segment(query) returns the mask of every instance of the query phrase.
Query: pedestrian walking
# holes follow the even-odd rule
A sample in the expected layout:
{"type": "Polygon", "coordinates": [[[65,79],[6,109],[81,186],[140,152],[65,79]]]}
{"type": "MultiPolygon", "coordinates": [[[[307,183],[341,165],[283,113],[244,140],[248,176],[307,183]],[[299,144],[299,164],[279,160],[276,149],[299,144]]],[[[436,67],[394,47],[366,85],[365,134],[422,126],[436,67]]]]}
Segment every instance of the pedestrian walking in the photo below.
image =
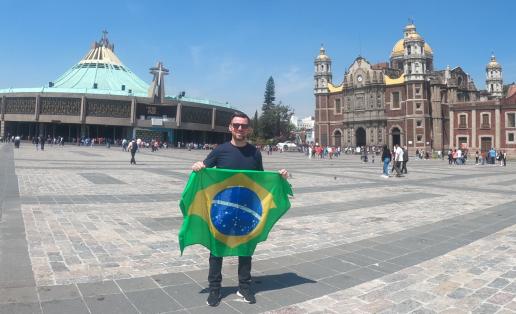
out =
{"type": "Polygon", "coordinates": [[[136,165],[135,156],[136,153],[138,149],[138,146],[135,140],[133,139],[130,143],[128,149],[130,151],[131,157],[130,164],[132,164],[136,165]]]}
{"type": "Polygon", "coordinates": [[[381,175],[385,178],[387,178],[389,177],[388,170],[389,164],[391,160],[391,153],[386,144],[385,146],[384,144],[382,153],[383,169],[383,175],[381,175]]]}
{"type": "Polygon", "coordinates": [[[408,150],[406,144],[403,148],[403,158],[401,171],[402,175],[403,173],[405,174],[409,173],[407,171],[407,163],[409,159],[408,156],[408,150]]]}

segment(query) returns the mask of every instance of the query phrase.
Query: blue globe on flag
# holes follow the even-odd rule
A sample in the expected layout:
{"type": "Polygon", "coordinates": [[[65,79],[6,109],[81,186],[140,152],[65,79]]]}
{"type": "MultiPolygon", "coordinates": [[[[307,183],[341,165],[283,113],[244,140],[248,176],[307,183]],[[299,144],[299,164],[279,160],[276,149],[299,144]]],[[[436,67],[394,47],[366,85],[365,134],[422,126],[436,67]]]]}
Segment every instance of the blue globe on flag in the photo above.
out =
{"type": "Polygon", "coordinates": [[[230,236],[244,236],[252,232],[259,223],[262,215],[262,206],[261,201],[257,194],[251,190],[245,187],[236,186],[227,188],[216,194],[212,201],[210,216],[213,225],[222,234],[230,236]]]}

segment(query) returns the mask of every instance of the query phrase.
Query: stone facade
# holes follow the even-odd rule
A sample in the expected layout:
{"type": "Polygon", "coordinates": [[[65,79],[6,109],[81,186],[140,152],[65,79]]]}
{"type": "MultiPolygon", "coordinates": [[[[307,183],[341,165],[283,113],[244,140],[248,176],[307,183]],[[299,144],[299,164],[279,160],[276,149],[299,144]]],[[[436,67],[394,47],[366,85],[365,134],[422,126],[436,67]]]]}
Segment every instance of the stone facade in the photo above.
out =
{"type": "Polygon", "coordinates": [[[449,144],[450,123],[448,114],[450,105],[462,101],[476,101],[479,97],[479,93],[470,77],[459,67],[436,71],[433,67],[433,52],[431,48],[417,32],[413,23],[404,28],[403,38],[396,43],[391,53],[389,63],[370,64],[364,57],[357,57],[345,73],[343,81],[339,85],[332,83],[331,60],[323,47],[314,62],[315,68],[315,132],[316,142],[323,145],[346,146],[380,146],[385,144],[391,147],[396,143],[408,146],[411,153],[417,149],[432,150],[445,150],[449,144]]]}

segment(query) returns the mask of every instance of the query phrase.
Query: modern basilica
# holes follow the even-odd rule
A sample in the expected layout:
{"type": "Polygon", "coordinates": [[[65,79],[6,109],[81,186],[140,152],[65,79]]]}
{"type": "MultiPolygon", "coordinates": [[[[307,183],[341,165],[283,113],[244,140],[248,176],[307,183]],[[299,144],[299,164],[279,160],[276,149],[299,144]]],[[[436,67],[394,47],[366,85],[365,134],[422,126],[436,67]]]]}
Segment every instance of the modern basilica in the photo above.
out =
{"type": "Polygon", "coordinates": [[[91,48],[81,60],[58,78],[49,82],[45,87],[0,89],[0,137],[19,136],[25,141],[38,136],[46,138],[62,137],[67,141],[76,141],[80,138],[104,138],[113,141],[120,139],[140,138],[147,141],[155,139],[172,143],[220,143],[231,137],[227,128],[229,119],[236,110],[228,105],[207,100],[185,97],[184,93],[173,97],[165,95],[165,76],[170,72],[160,62],[149,70],[154,79],[149,85],[122,63],[114,51],[114,46],[107,38],[105,31],[100,41],[93,43],[91,48]]]}
{"type": "MultiPolygon", "coordinates": [[[[402,38],[395,43],[388,63],[372,64],[360,56],[348,67],[341,82],[334,82],[332,78],[332,61],[322,46],[315,60],[315,140],[322,145],[347,146],[381,146],[385,144],[391,147],[395,144],[407,145],[412,154],[416,149],[428,151],[442,151],[457,143],[449,143],[454,130],[450,130],[450,106],[456,103],[468,103],[480,101],[480,94],[470,76],[460,67],[435,70],[433,61],[434,53],[431,47],[417,31],[414,23],[409,23],[404,29],[402,38]]],[[[489,77],[493,72],[488,71],[488,92],[486,97],[493,99],[501,97],[502,80],[501,75],[489,77]]]]}

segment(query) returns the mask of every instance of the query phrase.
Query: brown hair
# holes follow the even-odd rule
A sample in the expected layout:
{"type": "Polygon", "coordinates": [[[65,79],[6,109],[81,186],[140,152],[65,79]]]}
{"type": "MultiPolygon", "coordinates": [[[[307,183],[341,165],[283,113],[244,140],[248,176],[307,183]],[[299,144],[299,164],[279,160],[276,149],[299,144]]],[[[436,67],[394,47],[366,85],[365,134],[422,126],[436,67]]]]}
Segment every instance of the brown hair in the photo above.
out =
{"type": "Polygon", "coordinates": [[[236,117],[243,118],[247,119],[247,120],[249,124],[251,120],[250,119],[245,113],[239,112],[234,112],[229,122],[231,125],[232,120],[236,117]]]}

